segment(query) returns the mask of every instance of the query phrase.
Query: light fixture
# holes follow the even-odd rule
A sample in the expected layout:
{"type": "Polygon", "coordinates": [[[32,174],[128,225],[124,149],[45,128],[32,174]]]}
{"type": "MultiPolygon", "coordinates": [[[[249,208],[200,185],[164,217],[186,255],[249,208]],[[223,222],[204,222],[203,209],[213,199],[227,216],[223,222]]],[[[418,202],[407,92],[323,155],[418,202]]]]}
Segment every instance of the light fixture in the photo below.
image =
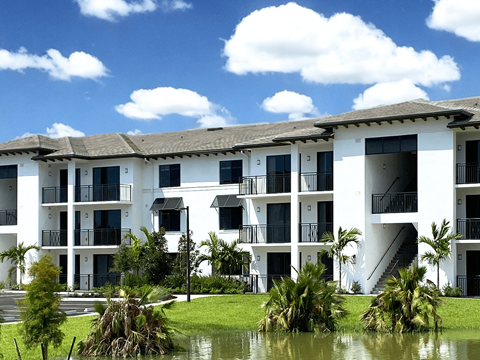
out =
{"type": "Polygon", "coordinates": [[[88,218],[88,213],[85,213],[85,218],[88,218]]]}
{"type": "Polygon", "coordinates": [[[461,145],[457,145],[457,150],[460,151],[462,150],[462,146],[461,145]]]}
{"type": "Polygon", "coordinates": [[[260,261],[260,255],[257,255],[257,261],[260,261]]]}
{"type": "Polygon", "coordinates": [[[308,211],[311,211],[311,205],[308,205],[307,208],[308,211]]]}
{"type": "Polygon", "coordinates": [[[12,186],[9,186],[9,191],[12,191],[13,187],[12,189],[12,186]]]}
{"type": "Polygon", "coordinates": [[[260,212],[260,207],[257,207],[257,212],[260,212]]]}
{"type": "Polygon", "coordinates": [[[383,170],[386,170],[386,164],[383,164],[383,170]]]}
{"type": "Polygon", "coordinates": [[[458,254],[458,260],[462,260],[462,254],[458,254]]]}
{"type": "Polygon", "coordinates": [[[128,217],[129,215],[129,213],[127,212],[125,212],[125,217],[128,217]]]}
{"type": "Polygon", "coordinates": [[[383,224],[383,229],[386,229],[386,224],[383,224]]]}
{"type": "Polygon", "coordinates": [[[457,202],[458,205],[462,205],[462,199],[458,199],[457,202]]]}
{"type": "Polygon", "coordinates": [[[128,168],[125,168],[125,173],[128,173],[128,168]]]}
{"type": "Polygon", "coordinates": [[[308,255],[307,258],[308,261],[311,261],[311,255],[308,255]]]}
{"type": "Polygon", "coordinates": [[[356,254],[352,255],[352,264],[356,264],[356,255],[354,255],[356,254]]]}
{"type": "Polygon", "coordinates": [[[88,262],[88,257],[85,257],[85,262],[88,262]]]}
{"type": "Polygon", "coordinates": [[[48,173],[48,176],[51,176],[52,174],[50,170],[48,173]]]}
{"type": "Polygon", "coordinates": [[[52,217],[52,215],[50,214],[48,214],[48,218],[51,219],[52,217]]]}
{"type": "Polygon", "coordinates": [[[307,159],[307,161],[310,161],[311,158],[308,154],[307,159]]]}
{"type": "Polygon", "coordinates": [[[88,170],[85,170],[84,174],[86,175],[84,176],[88,175],[88,170]]]}
{"type": "Polygon", "coordinates": [[[260,165],[260,160],[258,158],[257,163],[257,165],[260,165]]]}

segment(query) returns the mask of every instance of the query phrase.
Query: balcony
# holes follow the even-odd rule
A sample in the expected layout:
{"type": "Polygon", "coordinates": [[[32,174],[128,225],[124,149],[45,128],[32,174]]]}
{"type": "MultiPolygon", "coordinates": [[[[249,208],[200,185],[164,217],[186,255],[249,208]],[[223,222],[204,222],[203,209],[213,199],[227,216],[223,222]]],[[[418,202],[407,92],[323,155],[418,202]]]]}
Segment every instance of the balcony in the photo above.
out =
{"type": "Polygon", "coordinates": [[[333,232],[333,222],[326,222],[324,223],[304,223],[300,224],[300,234],[299,241],[303,243],[315,243],[320,242],[323,234],[328,231],[333,232]]]}
{"type": "MultiPolygon", "coordinates": [[[[132,186],[124,184],[103,184],[101,185],[83,185],[75,187],[75,202],[97,202],[118,201],[131,202],[132,195],[131,190],[132,186]]],[[[46,204],[53,203],[64,203],[68,201],[67,191],[67,187],[61,186],[55,187],[46,187],[42,189],[42,203],[46,204]]]]}
{"type": "Polygon", "coordinates": [[[261,224],[259,225],[241,225],[239,232],[239,236],[240,242],[245,243],[253,244],[272,243],[290,243],[290,224],[282,225],[273,225],[261,224]]]}
{"type": "Polygon", "coordinates": [[[333,191],[333,172],[328,173],[304,173],[300,175],[299,190],[300,192],[323,191],[333,191]]]}
{"type": "Polygon", "coordinates": [[[17,211],[15,210],[0,210],[0,226],[15,225],[17,225],[17,211]]]}
{"type": "MultiPolygon", "coordinates": [[[[93,290],[94,288],[104,286],[108,284],[112,286],[121,285],[122,275],[115,273],[111,273],[107,274],[74,274],[74,286],[76,290],[93,290]]],[[[68,280],[67,278],[67,274],[60,274],[58,281],[62,284],[66,284],[68,280]]]]}
{"type": "MultiPolygon", "coordinates": [[[[130,246],[131,242],[131,238],[125,238],[126,234],[131,232],[131,229],[113,229],[110,228],[106,229],[78,229],[74,230],[74,246],[118,246],[124,243],[130,246]]],[[[67,246],[67,230],[44,230],[42,233],[42,246],[67,246]]]]}
{"type": "Polygon", "coordinates": [[[462,218],[457,220],[457,233],[463,234],[461,239],[466,240],[480,240],[480,218],[462,218]]]}
{"type": "Polygon", "coordinates": [[[282,174],[280,175],[270,175],[254,176],[242,177],[239,186],[239,194],[242,195],[277,194],[275,193],[289,193],[291,190],[291,178],[290,174],[282,174]]]}
{"type": "Polygon", "coordinates": [[[418,211],[418,197],[417,192],[400,192],[398,193],[374,194],[372,196],[372,214],[399,213],[410,213],[418,211]]]}
{"type": "Polygon", "coordinates": [[[480,163],[458,163],[456,171],[456,184],[474,184],[480,182],[480,163]]]}

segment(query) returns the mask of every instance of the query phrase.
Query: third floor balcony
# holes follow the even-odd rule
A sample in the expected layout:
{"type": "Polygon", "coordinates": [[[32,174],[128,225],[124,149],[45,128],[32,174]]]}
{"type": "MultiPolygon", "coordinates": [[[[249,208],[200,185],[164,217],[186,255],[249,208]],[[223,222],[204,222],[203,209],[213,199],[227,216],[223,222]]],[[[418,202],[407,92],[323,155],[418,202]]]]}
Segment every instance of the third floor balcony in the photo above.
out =
{"type": "Polygon", "coordinates": [[[475,184],[480,183],[480,163],[474,162],[476,163],[457,163],[456,174],[456,184],[475,184]]]}
{"type": "MultiPolygon", "coordinates": [[[[74,191],[75,193],[75,202],[99,202],[116,201],[131,202],[132,196],[132,186],[125,184],[101,184],[97,185],[86,185],[76,186],[74,191]]],[[[44,187],[42,190],[42,203],[46,204],[53,203],[66,203],[68,199],[67,187],[63,186],[57,186],[53,187],[44,187]]]]}
{"type": "Polygon", "coordinates": [[[257,195],[266,194],[289,193],[291,190],[291,174],[274,174],[270,175],[250,176],[242,177],[239,186],[239,195],[257,195]]]}
{"type": "MultiPolygon", "coordinates": [[[[105,229],[74,229],[74,246],[118,246],[125,242],[129,246],[131,243],[131,239],[124,236],[132,231],[129,229],[103,228],[105,229]]],[[[42,246],[67,246],[67,230],[60,229],[62,230],[42,230],[42,246]]]]}
{"type": "Polygon", "coordinates": [[[260,224],[258,225],[243,225],[240,227],[239,234],[240,242],[244,243],[255,244],[286,243],[290,243],[291,239],[290,224],[280,225],[260,224]]]}

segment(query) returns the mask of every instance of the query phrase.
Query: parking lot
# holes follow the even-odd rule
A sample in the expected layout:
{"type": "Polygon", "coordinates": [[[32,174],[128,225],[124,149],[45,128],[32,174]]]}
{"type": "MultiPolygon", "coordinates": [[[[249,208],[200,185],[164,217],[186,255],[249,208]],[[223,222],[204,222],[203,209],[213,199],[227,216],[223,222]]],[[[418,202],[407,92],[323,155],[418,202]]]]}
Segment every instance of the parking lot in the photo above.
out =
{"type": "MultiPolygon", "coordinates": [[[[95,314],[93,307],[94,302],[101,302],[106,303],[106,300],[102,298],[88,298],[70,297],[62,296],[61,302],[60,306],[62,310],[66,312],[67,316],[75,316],[85,314],[95,314]]],[[[23,297],[25,293],[14,292],[4,292],[0,294],[0,308],[2,311],[2,315],[5,323],[20,321],[19,305],[15,302],[23,297]]]]}

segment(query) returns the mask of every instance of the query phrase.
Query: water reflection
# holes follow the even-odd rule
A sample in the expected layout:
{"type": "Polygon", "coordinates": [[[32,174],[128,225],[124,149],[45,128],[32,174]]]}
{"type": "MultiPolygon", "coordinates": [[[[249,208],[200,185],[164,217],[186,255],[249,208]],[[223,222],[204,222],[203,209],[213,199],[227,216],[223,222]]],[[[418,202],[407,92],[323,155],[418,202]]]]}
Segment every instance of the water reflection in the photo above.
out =
{"type": "Polygon", "coordinates": [[[263,334],[253,332],[203,337],[186,337],[179,341],[188,351],[163,357],[162,359],[173,359],[177,360],[190,359],[214,359],[218,360],[243,359],[273,359],[277,360],[290,359],[397,359],[401,360],[420,359],[436,360],[455,359],[480,359],[480,332],[456,331],[443,334],[428,333],[424,334],[263,334]]]}

